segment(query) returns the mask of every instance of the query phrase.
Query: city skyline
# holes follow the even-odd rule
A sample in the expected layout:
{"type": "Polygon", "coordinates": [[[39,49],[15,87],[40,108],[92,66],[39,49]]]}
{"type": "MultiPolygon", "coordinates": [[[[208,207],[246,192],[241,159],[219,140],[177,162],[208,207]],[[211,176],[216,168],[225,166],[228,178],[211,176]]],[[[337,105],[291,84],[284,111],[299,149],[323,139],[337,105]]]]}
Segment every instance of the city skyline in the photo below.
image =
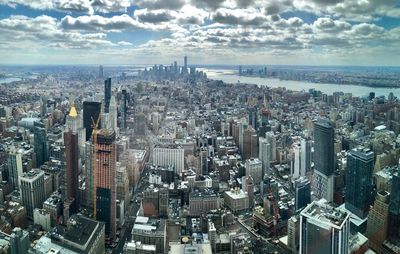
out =
{"type": "Polygon", "coordinates": [[[166,1],[156,0],[90,1],[86,0],[68,1],[50,0],[42,1],[0,0],[0,7],[0,52],[2,56],[0,64],[137,64],[168,63],[180,56],[187,55],[191,64],[261,65],[265,64],[280,65],[365,65],[400,66],[400,61],[393,56],[400,50],[400,4],[396,1],[348,1],[295,0],[253,1],[231,0],[207,1],[174,0],[166,1]]]}

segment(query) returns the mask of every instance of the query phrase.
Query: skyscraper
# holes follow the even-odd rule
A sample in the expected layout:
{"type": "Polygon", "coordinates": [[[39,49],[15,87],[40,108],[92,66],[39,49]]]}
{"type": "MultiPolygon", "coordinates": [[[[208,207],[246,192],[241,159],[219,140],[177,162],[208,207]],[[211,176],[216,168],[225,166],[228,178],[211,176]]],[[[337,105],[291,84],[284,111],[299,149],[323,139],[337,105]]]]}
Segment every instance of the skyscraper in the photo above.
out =
{"type": "Polygon", "coordinates": [[[20,151],[12,145],[7,152],[7,159],[6,164],[8,175],[8,179],[11,183],[12,186],[14,190],[19,190],[19,185],[20,187],[19,181],[19,177],[23,175],[22,155],[20,151]]]}
{"type": "Polygon", "coordinates": [[[123,131],[126,127],[126,123],[127,103],[127,90],[123,88],[120,103],[120,112],[121,114],[120,127],[123,131]]]}
{"type": "Polygon", "coordinates": [[[117,116],[118,118],[117,106],[115,98],[115,96],[111,96],[110,104],[109,109],[109,128],[117,132],[117,116]]]}
{"type": "Polygon", "coordinates": [[[341,211],[328,205],[324,199],[317,201],[315,201],[307,206],[300,214],[300,254],[347,254],[349,249],[350,223],[349,214],[341,211]]]}
{"type": "Polygon", "coordinates": [[[99,65],[99,78],[102,79],[104,75],[103,68],[103,66],[101,65],[99,65]]]}
{"type": "Polygon", "coordinates": [[[258,111],[257,107],[252,107],[248,109],[248,121],[251,126],[257,131],[259,127],[258,118],[258,111]]]}
{"type": "Polygon", "coordinates": [[[18,227],[17,227],[15,228],[14,228],[10,237],[11,254],[29,253],[28,252],[28,251],[30,247],[29,233],[26,231],[18,227]]]}
{"type": "Polygon", "coordinates": [[[262,163],[263,172],[262,177],[268,172],[270,165],[270,151],[271,147],[266,138],[260,137],[259,140],[259,156],[258,156],[262,163]]]}
{"type": "MultiPolygon", "coordinates": [[[[101,103],[99,102],[84,101],[83,104],[83,123],[84,127],[86,130],[86,141],[87,141],[91,138],[93,129],[92,126],[92,121],[96,122],[100,115],[101,111],[101,103]]],[[[99,121],[99,125],[101,125],[101,121],[99,121]]]]}
{"type": "Polygon", "coordinates": [[[334,129],[332,124],[329,120],[321,119],[314,123],[314,185],[313,183],[314,193],[317,198],[323,198],[330,202],[333,200],[333,196],[334,180],[333,176],[335,168],[334,140],[334,129]]]}
{"type": "Polygon", "coordinates": [[[329,120],[321,119],[314,123],[314,152],[315,150],[314,163],[315,169],[326,176],[329,176],[333,174],[335,169],[334,150],[334,136],[335,132],[332,124],[329,120]]]}
{"type": "Polygon", "coordinates": [[[104,82],[104,111],[105,113],[109,113],[109,109],[111,97],[111,78],[107,78],[104,82]]]}
{"type": "Polygon", "coordinates": [[[369,245],[372,249],[378,253],[383,253],[382,246],[383,243],[386,239],[388,231],[388,225],[389,204],[390,194],[385,191],[381,191],[377,193],[375,202],[368,215],[368,219],[366,235],[369,240],[369,245]]]}
{"type": "Polygon", "coordinates": [[[188,70],[188,66],[187,62],[188,62],[187,56],[184,56],[184,68],[183,73],[186,74],[188,70]]]}
{"type": "Polygon", "coordinates": [[[399,237],[400,225],[400,162],[396,172],[393,174],[392,179],[390,196],[389,211],[389,236],[391,239],[395,239],[399,237]]]}
{"type": "Polygon", "coordinates": [[[43,165],[48,159],[48,151],[47,134],[46,129],[45,129],[43,124],[39,122],[34,122],[34,131],[33,129],[34,137],[34,151],[36,155],[36,167],[39,167],[43,165]]]}
{"type": "Polygon", "coordinates": [[[356,215],[361,218],[366,218],[371,202],[372,186],[372,174],[374,166],[374,154],[371,150],[367,149],[360,148],[356,148],[351,150],[347,157],[346,184],[346,191],[345,206],[348,210],[356,215]]]}
{"type": "Polygon", "coordinates": [[[97,220],[105,222],[105,230],[106,238],[111,242],[115,239],[116,233],[116,155],[115,132],[105,129],[99,129],[97,135],[97,143],[95,146],[95,154],[96,159],[94,162],[96,168],[95,172],[96,202],[97,220]]]}
{"type": "Polygon", "coordinates": [[[42,208],[42,205],[46,198],[45,196],[44,181],[44,171],[38,169],[34,169],[24,174],[20,179],[21,185],[21,196],[23,205],[25,206],[27,211],[27,215],[29,218],[33,218],[33,210],[36,208],[42,208]]]}
{"type": "Polygon", "coordinates": [[[311,140],[307,140],[303,138],[302,140],[301,138],[301,158],[300,175],[305,176],[307,172],[309,172],[311,169],[311,158],[312,142],[311,140]]]}
{"type": "Polygon", "coordinates": [[[75,206],[76,210],[79,206],[78,193],[79,180],[78,179],[79,166],[78,139],[78,134],[70,131],[64,133],[64,141],[66,156],[66,172],[67,194],[67,200],[75,200],[75,206]]]}
{"type": "Polygon", "coordinates": [[[295,212],[299,212],[311,202],[311,191],[310,182],[305,178],[300,178],[295,181],[295,212]]]}

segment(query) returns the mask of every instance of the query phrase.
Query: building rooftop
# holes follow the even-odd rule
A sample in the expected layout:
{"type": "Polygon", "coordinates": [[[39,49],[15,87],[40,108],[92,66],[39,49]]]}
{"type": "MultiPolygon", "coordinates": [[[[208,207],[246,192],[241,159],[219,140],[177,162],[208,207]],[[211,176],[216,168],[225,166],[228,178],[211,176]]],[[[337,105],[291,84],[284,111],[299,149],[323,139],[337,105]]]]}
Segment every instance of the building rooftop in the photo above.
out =
{"type": "Polygon", "coordinates": [[[240,189],[235,189],[237,190],[232,190],[224,192],[231,198],[234,199],[240,199],[248,197],[248,196],[247,192],[244,192],[244,191],[240,189]]]}
{"type": "Polygon", "coordinates": [[[342,228],[344,222],[348,219],[349,215],[346,211],[340,210],[329,205],[326,200],[321,199],[321,200],[313,202],[306,207],[301,213],[301,215],[310,219],[316,220],[320,223],[339,229],[342,228]]]}
{"type": "Polygon", "coordinates": [[[166,223],[165,220],[161,219],[154,219],[142,216],[138,216],[135,221],[134,225],[132,229],[132,234],[136,234],[157,235],[163,235],[165,232],[166,227],[166,223]]]}

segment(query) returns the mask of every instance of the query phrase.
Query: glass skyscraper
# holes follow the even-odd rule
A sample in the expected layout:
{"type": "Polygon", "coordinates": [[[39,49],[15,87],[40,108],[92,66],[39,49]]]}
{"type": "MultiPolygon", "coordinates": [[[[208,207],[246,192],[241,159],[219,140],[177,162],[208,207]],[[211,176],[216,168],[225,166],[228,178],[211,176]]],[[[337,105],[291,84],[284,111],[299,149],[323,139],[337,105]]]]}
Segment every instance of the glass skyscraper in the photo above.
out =
{"type": "Polygon", "coordinates": [[[372,174],[374,166],[374,154],[371,150],[362,148],[356,148],[351,150],[347,157],[346,184],[346,189],[345,206],[348,210],[356,215],[361,218],[366,218],[371,203],[372,185],[372,174]]]}

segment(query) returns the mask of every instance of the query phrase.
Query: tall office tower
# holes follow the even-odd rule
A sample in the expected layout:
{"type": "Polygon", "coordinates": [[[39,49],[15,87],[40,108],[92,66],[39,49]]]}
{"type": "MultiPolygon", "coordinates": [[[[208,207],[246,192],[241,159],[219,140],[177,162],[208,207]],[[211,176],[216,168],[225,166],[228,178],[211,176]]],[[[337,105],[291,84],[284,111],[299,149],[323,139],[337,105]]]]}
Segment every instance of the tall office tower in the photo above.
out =
{"type": "Polygon", "coordinates": [[[201,174],[204,175],[208,175],[208,151],[207,147],[202,147],[200,151],[200,162],[201,174]]]}
{"type": "Polygon", "coordinates": [[[260,137],[265,137],[266,134],[268,130],[270,112],[267,107],[266,102],[264,102],[264,107],[261,111],[260,113],[261,117],[261,126],[258,131],[260,137]]]}
{"type": "Polygon", "coordinates": [[[302,140],[301,138],[301,159],[300,174],[301,176],[305,176],[311,169],[311,158],[312,142],[311,140],[307,140],[303,138],[302,140]]]}
{"type": "Polygon", "coordinates": [[[120,121],[120,127],[122,130],[126,129],[126,121],[127,115],[126,117],[127,109],[127,91],[128,90],[124,89],[122,91],[120,103],[120,112],[121,116],[120,121]]]}
{"type": "Polygon", "coordinates": [[[257,131],[259,126],[258,119],[258,111],[257,107],[252,107],[248,109],[248,119],[249,125],[250,125],[257,131]]]}
{"type": "Polygon", "coordinates": [[[104,75],[104,73],[103,66],[101,65],[99,65],[99,78],[102,79],[104,75]]]}
{"type": "Polygon", "coordinates": [[[20,183],[19,177],[23,175],[22,154],[16,147],[12,146],[7,150],[6,164],[8,175],[8,181],[10,181],[13,189],[15,190],[19,190],[20,183]]]}
{"type": "Polygon", "coordinates": [[[368,218],[366,235],[369,241],[369,245],[372,249],[378,253],[383,253],[382,246],[383,242],[386,240],[388,231],[389,213],[389,204],[390,194],[385,191],[381,191],[377,193],[374,205],[371,209],[368,214],[368,218]]]}
{"type": "Polygon", "coordinates": [[[183,73],[186,74],[188,70],[188,60],[187,56],[184,56],[184,69],[183,73]]]}
{"type": "Polygon", "coordinates": [[[296,179],[296,178],[300,177],[301,158],[300,155],[300,144],[296,143],[293,146],[292,154],[291,169],[292,179],[296,179]]]}
{"type": "Polygon", "coordinates": [[[14,228],[10,237],[11,254],[17,254],[28,253],[28,251],[30,247],[29,232],[25,231],[18,227],[17,227],[15,228],[14,228]]]}
{"type": "Polygon", "coordinates": [[[287,228],[288,236],[287,245],[291,252],[294,253],[298,253],[299,244],[299,240],[300,222],[298,215],[297,216],[293,216],[288,220],[288,224],[287,228]]]}
{"type": "Polygon", "coordinates": [[[239,76],[243,75],[242,74],[242,67],[240,64],[238,70],[239,72],[239,76]]]}
{"type": "Polygon", "coordinates": [[[243,132],[243,142],[242,153],[242,157],[244,160],[257,157],[258,155],[258,149],[257,151],[258,145],[258,138],[255,129],[250,126],[243,132]]]}
{"type": "Polygon", "coordinates": [[[276,137],[274,133],[272,132],[267,132],[266,135],[267,140],[270,145],[270,162],[275,162],[276,160],[276,137]]]}
{"type": "Polygon", "coordinates": [[[34,131],[33,129],[34,137],[34,151],[36,155],[36,167],[39,167],[43,165],[48,159],[48,146],[46,129],[45,129],[43,124],[38,122],[34,122],[34,131]]]}
{"type": "Polygon", "coordinates": [[[300,214],[300,254],[347,254],[349,250],[350,222],[350,217],[348,213],[339,210],[328,205],[325,200],[315,201],[307,206],[300,214]]]}
{"type": "Polygon", "coordinates": [[[93,206],[94,202],[93,199],[94,195],[93,190],[94,192],[94,178],[93,173],[94,153],[94,147],[92,142],[88,141],[85,144],[85,193],[85,206],[90,209],[93,210],[93,206]]]}
{"type": "Polygon", "coordinates": [[[373,183],[372,174],[374,166],[374,154],[371,150],[362,148],[356,148],[351,150],[347,157],[346,184],[346,191],[345,206],[348,210],[356,215],[361,218],[366,218],[371,202],[372,188],[373,183]]]}
{"type": "Polygon", "coordinates": [[[109,109],[112,92],[111,85],[111,78],[107,78],[104,82],[104,111],[105,113],[109,113],[109,109]]]}
{"type": "Polygon", "coordinates": [[[270,151],[271,147],[266,138],[260,137],[259,140],[259,156],[258,156],[262,163],[262,167],[263,171],[262,175],[263,177],[268,173],[270,166],[270,151]]]}
{"type": "Polygon", "coordinates": [[[174,61],[174,65],[173,69],[174,67],[174,72],[175,74],[178,73],[178,68],[177,61],[174,61]]]}
{"type": "Polygon", "coordinates": [[[122,166],[120,162],[117,162],[116,176],[117,200],[124,201],[125,207],[126,208],[128,208],[129,200],[130,196],[129,179],[126,166],[122,166]]]}
{"type": "Polygon", "coordinates": [[[115,132],[105,129],[99,129],[97,135],[97,144],[95,144],[95,159],[94,163],[95,169],[96,202],[97,220],[105,222],[106,236],[112,243],[114,241],[116,234],[116,155],[115,132]]]}
{"type": "Polygon", "coordinates": [[[42,205],[46,198],[45,196],[44,179],[44,171],[38,169],[34,169],[24,174],[20,177],[21,189],[20,187],[21,192],[22,204],[26,207],[27,213],[27,217],[33,218],[33,210],[36,208],[42,208],[42,205]]]}
{"type": "Polygon", "coordinates": [[[305,178],[301,177],[295,181],[295,212],[297,213],[299,212],[310,203],[311,203],[311,189],[310,182],[305,178]]]}
{"type": "Polygon", "coordinates": [[[330,203],[333,199],[334,177],[333,176],[335,168],[334,140],[334,129],[332,124],[329,120],[321,119],[314,123],[314,184],[313,182],[314,193],[317,198],[324,198],[330,203]]]}
{"type": "Polygon", "coordinates": [[[79,185],[79,181],[78,177],[79,173],[79,163],[78,140],[78,134],[70,131],[64,133],[64,141],[66,157],[66,172],[67,194],[67,199],[71,201],[71,202],[75,202],[74,208],[75,212],[79,207],[78,189],[79,185]]]}
{"type": "Polygon", "coordinates": [[[168,213],[169,197],[169,193],[167,188],[160,188],[159,193],[159,197],[158,199],[159,203],[158,208],[159,206],[159,216],[164,218],[168,217],[168,213]]]}
{"type": "Polygon", "coordinates": [[[245,178],[246,182],[246,189],[245,191],[247,192],[249,199],[249,206],[250,208],[254,207],[255,200],[254,195],[254,190],[253,177],[250,175],[245,178]]]}
{"type": "Polygon", "coordinates": [[[72,98],[71,96],[71,101],[70,103],[71,105],[69,113],[66,117],[66,122],[67,130],[72,130],[70,131],[76,132],[78,131],[79,123],[78,114],[76,109],[74,105],[74,103],[72,98]]]}
{"type": "Polygon", "coordinates": [[[389,236],[391,239],[395,239],[399,237],[400,235],[400,162],[399,164],[397,170],[392,176],[391,189],[390,195],[389,212],[389,236]]]}
{"type": "Polygon", "coordinates": [[[246,160],[245,164],[246,172],[246,176],[252,176],[254,184],[256,185],[260,185],[261,181],[263,180],[262,169],[262,162],[257,158],[253,158],[246,160]]]}
{"type": "Polygon", "coordinates": [[[111,96],[110,104],[109,109],[109,118],[110,124],[109,122],[110,129],[114,130],[117,134],[117,116],[118,118],[117,106],[115,98],[115,96],[111,96]]]}
{"type": "MultiPolygon", "coordinates": [[[[86,141],[87,141],[92,137],[92,133],[93,129],[92,125],[93,121],[95,124],[100,115],[101,111],[101,103],[99,102],[84,101],[83,104],[83,126],[86,130],[86,141]]],[[[99,121],[99,125],[101,125],[101,121],[99,121]]]]}

